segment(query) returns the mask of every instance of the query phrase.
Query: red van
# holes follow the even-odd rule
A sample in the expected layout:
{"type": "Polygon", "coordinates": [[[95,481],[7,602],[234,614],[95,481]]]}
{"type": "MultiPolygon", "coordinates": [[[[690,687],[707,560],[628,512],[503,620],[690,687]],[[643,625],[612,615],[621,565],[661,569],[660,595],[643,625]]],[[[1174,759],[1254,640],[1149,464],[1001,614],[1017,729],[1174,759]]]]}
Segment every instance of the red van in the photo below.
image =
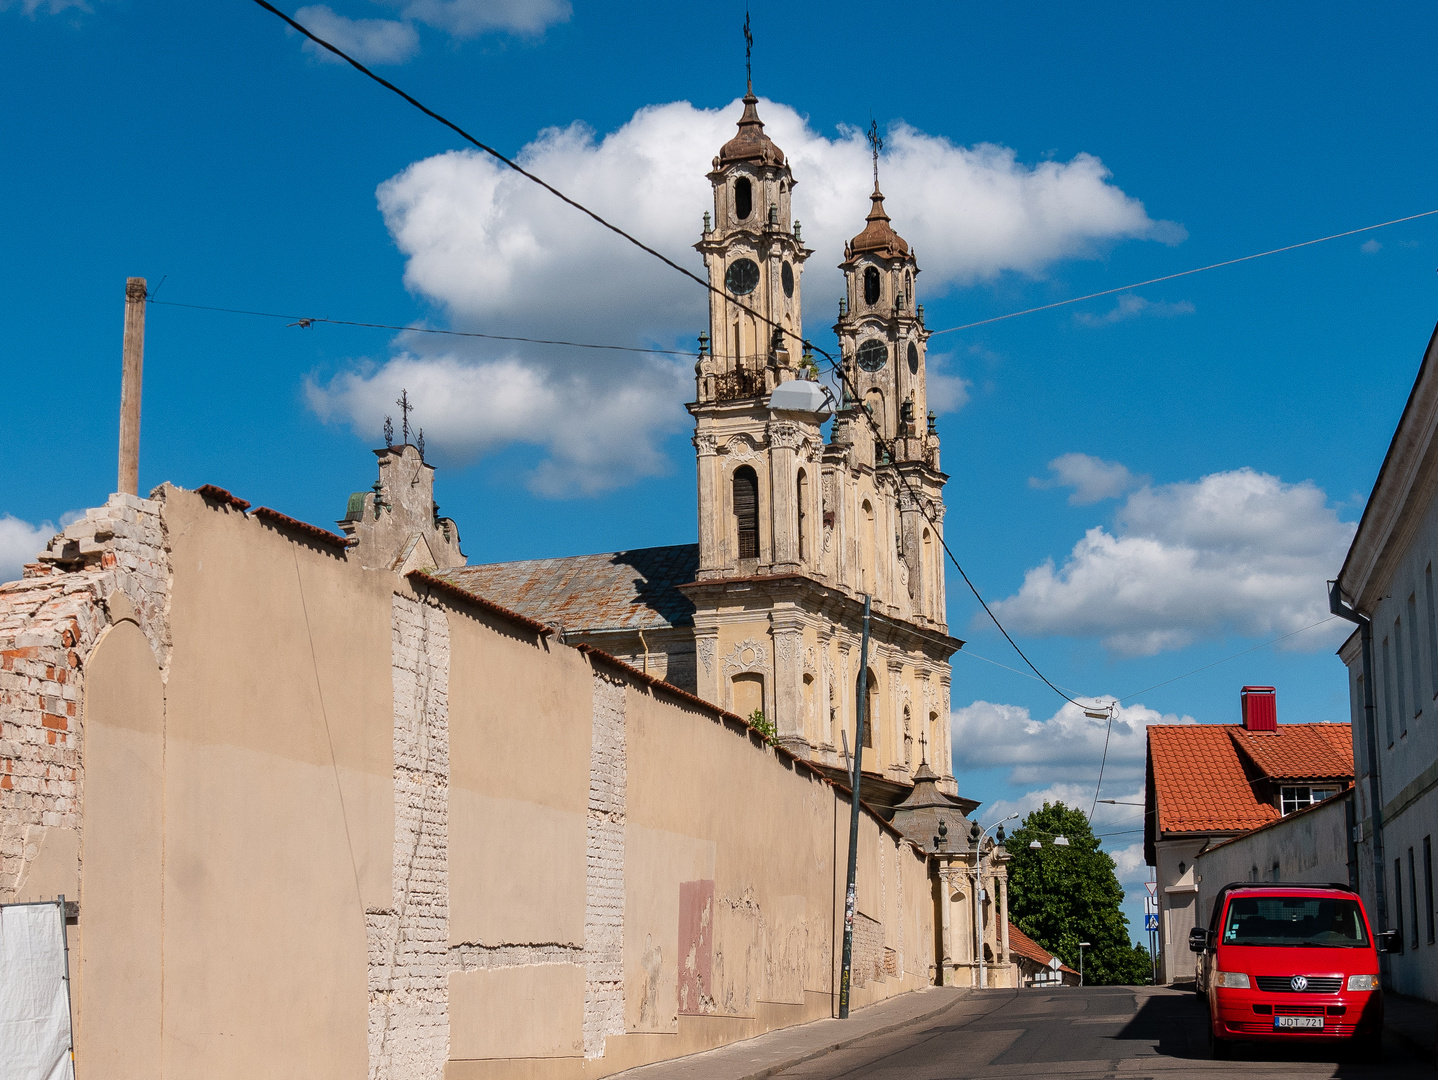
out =
{"type": "Polygon", "coordinates": [[[1378,952],[1402,949],[1398,930],[1374,937],[1360,897],[1344,885],[1231,883],[1218,892],[1208,928],[1196,927],[1190,933],[1190,948],[1199,955],[1197,989],[1207,996],[1210,1016],[1209,1039],[1214,1058],[1229,1057],[1237,1041],[1343,1041],[1343,1045],[1371,1060],[1380,1053],[1383,1009],[1378,952]]]}

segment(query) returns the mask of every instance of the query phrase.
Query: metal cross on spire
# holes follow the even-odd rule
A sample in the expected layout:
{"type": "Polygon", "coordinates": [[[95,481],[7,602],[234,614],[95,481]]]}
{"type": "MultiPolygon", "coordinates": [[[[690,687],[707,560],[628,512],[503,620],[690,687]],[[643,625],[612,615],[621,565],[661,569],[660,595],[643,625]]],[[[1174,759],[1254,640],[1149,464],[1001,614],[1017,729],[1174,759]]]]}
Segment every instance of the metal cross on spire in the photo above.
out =
{"type": "Polygon", "coordinates": [[[746,86],[752,92],[752,52],[753,38],[751,29],[749,12],[747,6],[743,30],[746,43],[746,86]]]}
{"type": "Polygon", "coordinates": [[[402,431],[403,445],[409,444],[410,438],[410,431],[408,423],[408,417],[413,408],[407,397],[407,390],[402,390],[401,397],[395,401],[402,413],[402,431]]]}
{"type": "Polygon", "coordinates": [[[875,189],[878,190],[878,164],[879,154],[883,147],[883,141],[879,135],[876,121],[871,118],[871,125],[866,137],[871,144],[872,152],[874,181],[875,189]]]}

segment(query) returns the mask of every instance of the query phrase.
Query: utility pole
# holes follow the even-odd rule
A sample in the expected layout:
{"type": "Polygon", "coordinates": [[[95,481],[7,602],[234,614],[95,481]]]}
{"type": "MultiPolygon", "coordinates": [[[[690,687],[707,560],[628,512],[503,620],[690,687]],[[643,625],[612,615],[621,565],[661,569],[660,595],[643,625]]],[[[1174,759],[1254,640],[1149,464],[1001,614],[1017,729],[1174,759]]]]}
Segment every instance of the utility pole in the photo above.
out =
{"type": "Polygon", "coordinates": [[[851,781],[851,806],[846,886],[845,913],[840,984],[839,1019],[849,1018],[853,931],[856,902],[856,884],[862,748],[864,743],[867,705],[867,659],[869,646],[871,598],[865,594],[856,708],[856,734],[851,781]]]}
{"type": "Polygon", "coordinates": [[[145,304],[147,295],[146,280],[139,277],[127,278],[122,354],[122,375],[118,476],[117,491],[138,496],[138,476],[144,337],[145,304]]]}

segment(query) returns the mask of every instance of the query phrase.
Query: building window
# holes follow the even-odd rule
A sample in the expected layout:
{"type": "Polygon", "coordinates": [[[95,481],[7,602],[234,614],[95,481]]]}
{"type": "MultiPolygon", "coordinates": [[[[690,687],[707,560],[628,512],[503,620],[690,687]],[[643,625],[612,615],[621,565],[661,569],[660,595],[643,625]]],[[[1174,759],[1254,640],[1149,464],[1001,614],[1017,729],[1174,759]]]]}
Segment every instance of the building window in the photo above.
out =
{"type": "Polygon", "coordinates": [[[1432,563],[1425,568],[1425,596],[1427,616],[1430,685],[1433,697],[1438,700],[1438,611],[1435,611],[1435,604],[1432,563]]]}
{"type": "Polygon", "coordinates": [[[1423,840],[1423,852],[1425,895],[1427,942],[1432,945],[1435,941],[1435,917],[1433,883],[1432,849],[1430,836],[1425,836],[1423,840]]]}
{"type": "Polygon", "coordinates": [[[1389,639],[1385,637],[1382,643],[1382,654],[1384,674],[1384,716],[1387,745],[1391,748],[1395,743],[1394,732],[1393,699],[1394,695],[1393,684],[1393,673],[1390,655],[1389,639]]]}
{"type": "MultiPolygon", "coordinates": [[[[873,749],[876,745],[875,731],[878,725],[878,711],[879,695],[876,674],[870,669],[867,673],[867,683],[866,692],[863,696],[865,701],[864,728],[862,744],[865,749],[873,749]]],[[[857,679],[856,678],[855,691],[856,708],[861,699],[857,679]]]]}
{"type": "Polygon", "coordinates": [[[1416,864],[1413,847],[1408,847],[1408,854],[1410,906],[1412,915],[1412,941],[1415,949],[1419,944],[1419,912],[1417,898],[1417,887],[1416,864]]]}
{"type": "Polygon", "coordinates": [[[752,188],[750,180],[746,178],[741,178],[736,181],[734,190],[735,196],[735,213],[736,219],[742,221],[748,218],[752,211],[752,188]]]}
{"type": "Polygon", "coordinates": [[[1420,677],[1420,647],[1418,637],[1418,626],[1416,594],[1411,593],[1407,603],[1409,622],[1410,665],[1411,669],[1412,716],[1415,720],[1422,715],[1422,701],[1420,677]]]}
{"type": "Polygon", "coordinates": [[[1304,809],[1330,798],[1339,791],[1335,787],[1283,786],[1280,795],[1280,812],[1285,815],[1304,809]]]}
{"type": "Polygon", "coordinates": [[[733,505],[736,522],[738,545],[738,558],[743,559],[756,559],[759,555],[758,492],[757,473],[747,465],[736,469],[733,475],[733,505]]]}
{"type": "Polygon", "coordinates": [[[801,561],[805,561],[809,558],[808,547],[808,483],[806,471],[801,469],[798,473],[797,482],[797,526],[798,556],[801,561]]]}
{"type": "Polygon", "coordinates": [[[879,271],[873,267],[867,267],[864,273],[864,295],[866,304],[873,305],[879,302],[881,290],[881,283],[879,271]]]}
{"type": "Polygon", "coordinates": [[[1400,942],[1400,952],[1405,949],[1402,886],[1402,858],[1394,860],[1394,879],[1393,883],[1394,913],[1394,927],[1398,930],[1400,942]]]}
{"type": "Polygon", "coordinates": [[[1394,706],[1401,724],[1400,737],[1407,735],[1408,715],[1405,705],[1404,696],[1406,692],[1401,619],[1395,619],[1393,631],[1394,685],[1395,694],[1394,706]]]}
{"type": "Polygon", "coordinates": [[[861,517],[862,525],[860,559],[860,592],[872,595],[875,579],[875,565],[877,538],[874,507],[866,499],[861,506],[861,517]]]}

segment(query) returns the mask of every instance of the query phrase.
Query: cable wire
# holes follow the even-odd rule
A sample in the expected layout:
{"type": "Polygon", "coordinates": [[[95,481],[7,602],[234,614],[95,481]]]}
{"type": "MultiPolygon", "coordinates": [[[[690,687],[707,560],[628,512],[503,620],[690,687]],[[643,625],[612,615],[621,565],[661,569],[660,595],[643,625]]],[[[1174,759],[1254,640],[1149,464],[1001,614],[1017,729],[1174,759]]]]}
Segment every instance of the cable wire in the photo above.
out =
{"type": "Polygon", "coordinates": [[[1364,227],[1353,229],[1323,237],[1154,278],[1139,282],[1017,311],[931,332],[931,337],[956,332],[1109,295],[1248,261],[1374,230],[1438,214],[1438,209],[1435,209],[1364,227]]]}

